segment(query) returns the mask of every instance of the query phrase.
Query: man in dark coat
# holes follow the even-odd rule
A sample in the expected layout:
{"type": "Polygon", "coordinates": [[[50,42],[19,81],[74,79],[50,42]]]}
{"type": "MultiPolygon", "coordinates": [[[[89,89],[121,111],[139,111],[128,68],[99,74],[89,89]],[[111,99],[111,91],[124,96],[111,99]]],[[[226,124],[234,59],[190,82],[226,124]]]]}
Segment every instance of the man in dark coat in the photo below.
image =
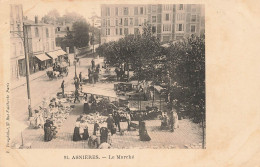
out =
{"type": "Polygon", "coordinates": [[[82,82],[82,72],[80,72],[79,77],[79,82],[82,82]]]}
{"type": "Polygon", "coordinates": [[[121,131],[120,126],[120,116],[118,112],[115,113],[115,119],[114,117],[116,127],[118,127],[118,131],[120,132],[121,131]]]}
{"type": "Polygon", "coordinates": [[[117,67],[115,70],[115,71],[117,78],[117,82],[119,79],[119,71],[117,67]]]}
{"type": "Polygon", "coordinates": [[[80,102],[79,97],[79,93],[77,88],[75,91],[75,97],[74,102],[75,104],[76,100],[80,102]]]}
{"type": "Polygon", "coordinates": [[[91,62],[92,66],[92,71],[95,67],[95,62],[93,58],[91,62]]]}
{"type": "Polygon", "coordinates": [[[64,92],[64,80],[63,80],[61,85],[62,93],[63,97],[65,97],[64,92]]]}
{"type": "Polygon", "coordinates": [[[114,120],[112,117],[112,114],[109,114],[109,116],[106,121],[107,122],[107,126],[108,130],[110,130],[112,133],[114,126],[113,127],[114,120]]]}

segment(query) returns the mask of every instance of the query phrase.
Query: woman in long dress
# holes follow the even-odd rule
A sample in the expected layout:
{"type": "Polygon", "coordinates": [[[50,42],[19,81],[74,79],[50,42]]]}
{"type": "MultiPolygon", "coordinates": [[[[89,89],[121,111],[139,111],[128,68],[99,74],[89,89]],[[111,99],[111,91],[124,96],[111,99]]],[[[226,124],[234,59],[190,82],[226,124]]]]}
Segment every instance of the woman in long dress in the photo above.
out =
{"type": "Polygon", "coordinates": [[[45,124],[44,125],[44,141],[51,141],[53,137],[53,133],[51,127],[52,129],[53,123],[53,121],[47,119],[45,124]]]}
{"type": "Polygon", "coordinates": [[[40,110],[35,110],[35,127],[37,128],[41,128],[39,127],[43,128],[44,122],[44,121],[43,117],[42,112],[38,111],[40,110]]]}
{"type": "Polygon", "coordinates": [[[145,123],[143,120],[140,125],[140,129],[139,134],[141,142],[142,141],[150,141],[151,140],[150,136],[149,136],[146,128],[145,123]]]}
{"type": "Polygon", "coordinates": [[[81,140],[80,131],[80,123],[81,122],[77,121],[74,129],[73,137],[73,141],[80,141],[81,140]]]}
{"type": "Polygon", "coordinates": [[[174,123],[174,129],[175,129],[179,128],[178,115],[176,111],[176,110],[173,111],[174,123]]]}

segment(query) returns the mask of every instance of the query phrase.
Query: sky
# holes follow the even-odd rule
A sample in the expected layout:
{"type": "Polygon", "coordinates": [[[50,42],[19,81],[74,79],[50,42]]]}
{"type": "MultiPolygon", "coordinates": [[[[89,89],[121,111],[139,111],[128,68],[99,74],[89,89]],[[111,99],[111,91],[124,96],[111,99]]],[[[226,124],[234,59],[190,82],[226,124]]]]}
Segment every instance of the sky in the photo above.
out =
{"type": "Polygon", "coordinates": [[[61,16],[67,12],[65,11],[71,12],[75,12],[81,15],[87,19],[87,20],[91,20],[89,19],[92,15],[94,11],[99,17],[101,15],[100,4],[101,6],[100,2],[91,1],[83,1],[85,2],[79,1],[72,1],[74,0],[68,1],[63,1],[59,0],[54,2],[54,1],[47,0],[43,1],[36,1],[28,0],[21,3],[23,4],[23,8],[24,16],[27,16],[29,19],[34,20],[34,17],[37,15],[40,19],[51,10],[55,9],[59,12],[61,16]]]}

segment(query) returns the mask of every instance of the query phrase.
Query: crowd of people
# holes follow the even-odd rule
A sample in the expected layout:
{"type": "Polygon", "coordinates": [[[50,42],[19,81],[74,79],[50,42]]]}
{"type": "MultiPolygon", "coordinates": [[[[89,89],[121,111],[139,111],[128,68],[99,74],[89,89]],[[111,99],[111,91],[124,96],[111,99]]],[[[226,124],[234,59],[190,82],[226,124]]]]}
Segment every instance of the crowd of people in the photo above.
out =
{"type": "Polygon", "coordinates": [[[168,129],[172,132],[174,132],[175,129],[179,128],[179,123],[178,118],[179,120],[178,115],[176,109],[173,107],[171,111],[168,113],[163,113],[161,123],[161,129],[168,129]]]}
{"type": "Polygon", "coordinates": [[[79,115],[81,116],[77,118],[73,134],[73,136],[72,140],[75,141],[80,141],[84,140],[89,142],[88,143],[89,148],[110,148],[112,143],[112,139],[111,136],[115,133],[111,133],[111,131],[106,127],[100,127],[99,123],[95,120],[93,126],[93,131],[91,134],[89,131],[88,125],[86,119],[86,115],[79,115]]]}
{"type": "Polygon", "coordinates": [[[56,137],[57,129],[57,128],[61,127],[62,124],[64,120],[66,120],[69,115],[69,112],[71,112],[71,108],[68,104],[67,102],[63,102],[54,97],[48,101],[44,98],[40,107],[39,105],[39,109],[34,110],[34,115],[33,119],[30,123],[32,127],[37,129],[39,128],[43,128],[44,130],[44,141],[49,141],[56,137]]]}

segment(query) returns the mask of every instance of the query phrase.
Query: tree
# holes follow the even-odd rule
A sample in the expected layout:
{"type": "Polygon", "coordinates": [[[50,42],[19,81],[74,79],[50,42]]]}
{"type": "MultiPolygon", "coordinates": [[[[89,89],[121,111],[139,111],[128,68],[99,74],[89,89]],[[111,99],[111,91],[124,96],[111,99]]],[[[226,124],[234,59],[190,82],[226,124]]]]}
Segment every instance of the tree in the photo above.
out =
{"type": "Polygon", "coordinates": [[[74,21],[72,28],[74,40],[73,43],[74,41],[74,46],[79,47],[83,47],[88,46],[89,42],[89,24],[88,24],[84,21],[76,21],[75,23],[74,21]]]}
{"type": "Polygon", "coordinates": [[[168,49],[167,55],[168,63],[167,62],[170,76],[179,86],[171,89],[170,91],[176,91],[172,93],[176,96],[174,98],[178,100],[179,103],[185,105],[189,115],[195,122],[202,122],[205,118],[205,36],[198,37],[193,35],[192,36],[183,41],[178,42],[172,45],[168,49]]]}
{"type": "Polygon", "coordinates": [[[56,23],[60,17],[60,16],[59,12],[55,9],[50,11],[43,17],[42,16],[42,21],[45,23],[52,24],[56,23]]]}

